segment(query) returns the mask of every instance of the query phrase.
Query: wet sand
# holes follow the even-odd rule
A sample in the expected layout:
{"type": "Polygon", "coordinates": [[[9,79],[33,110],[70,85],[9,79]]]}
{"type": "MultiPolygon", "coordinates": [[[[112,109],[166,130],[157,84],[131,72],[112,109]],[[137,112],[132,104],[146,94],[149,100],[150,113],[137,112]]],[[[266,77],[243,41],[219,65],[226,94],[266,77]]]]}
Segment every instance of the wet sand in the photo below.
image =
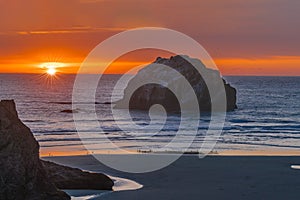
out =
{"type": "Polygon", "coordinates": [[[209,156],[203,159],[199,159],[197,155],[185,155],[169,166],[161,170],[149,173],[138,174],[126,173],[114,170],[105,166],[91,156],[87,155],[85,156],[43,157],[45,159],[86,170],[98,172],[103,172],[109,175],[129,179],[143,185],[142,189],[108,192],[104,193],[100,196],[95,196],[91,199],[111,199],[115,200],[120,199],[136,200],[168,199],[172,200],[188,199],[190,200],[197,199],[299,199],[300,195],[300,170],[292,169],[291,165],[300,165],[300,156],[209,156]]]}

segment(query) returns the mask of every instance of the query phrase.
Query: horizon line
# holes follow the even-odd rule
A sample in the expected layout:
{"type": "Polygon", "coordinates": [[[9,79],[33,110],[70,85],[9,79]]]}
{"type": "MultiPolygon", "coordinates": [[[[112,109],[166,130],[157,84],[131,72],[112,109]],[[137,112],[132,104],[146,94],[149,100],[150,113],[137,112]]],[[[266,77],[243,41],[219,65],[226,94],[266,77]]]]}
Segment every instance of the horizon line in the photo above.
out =
{"type": "MultiPolygon", "coordinates": [[[[264,74],[258,75],[260,74],[254,75],[256,74],[221,74],[221,76],[234,77],[300,77],[300,75],[279,75],[271,74],[273,75],[264,74]]],[[[37,75],[46,74],[44,73],[35,73],[17,72],[0,72],[0,75],[37,75]]],[[[106,74],[101,74],[104,75],[123,75],[127,73],[104,73],[106,74]]],[[[58,73],[58,77],[60,75],[76,75],[79,73],[58,73]]],[[[86,73],[84,74],[81,75],[98,75],[100,74],[86,73]]],[[[127,74],[130,75],[135,75],[133,74],[127,74]]]]}

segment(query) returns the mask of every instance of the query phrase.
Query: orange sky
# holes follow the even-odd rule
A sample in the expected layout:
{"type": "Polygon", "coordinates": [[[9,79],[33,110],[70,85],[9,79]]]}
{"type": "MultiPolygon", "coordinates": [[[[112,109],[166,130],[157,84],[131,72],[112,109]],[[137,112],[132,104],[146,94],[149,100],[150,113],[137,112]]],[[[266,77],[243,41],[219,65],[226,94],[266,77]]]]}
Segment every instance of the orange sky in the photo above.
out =
{"type": "MultiPolygon", "coordinates": [[[[127,29],[148,26],[157,26],[169,28],[185,33],[196,40],[205,47],[214,59],[223,75],[281,75],[288,76],[300,75],[300,28],[299,24],[300,14],[299,10],[300,0],[255,0],[251,1],[235,0],[216,0],[206,1],[190,0],[186,1],[174,0],[76,0],[12,0],[8,1],[0,0],[0,73],[43,73],[44,69],[39,68],[41,64],[47,62],[61,62],[65,65],[58,70],[62,73],[75,73],[82,61],[95,46],[108,37],[127,29]]],[[[154,61],[157,56],[170,56],[165,52],[147,50],[122,56],[106,73],[121,73],[138,64],[154,61]]]]}

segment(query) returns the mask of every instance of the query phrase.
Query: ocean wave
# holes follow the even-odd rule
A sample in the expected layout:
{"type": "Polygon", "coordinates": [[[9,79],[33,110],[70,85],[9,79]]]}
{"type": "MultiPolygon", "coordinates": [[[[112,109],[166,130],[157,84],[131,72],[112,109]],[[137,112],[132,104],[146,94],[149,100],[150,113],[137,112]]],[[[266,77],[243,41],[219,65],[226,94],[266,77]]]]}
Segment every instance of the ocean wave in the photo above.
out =
{"type": "Polygon", "coordinates": [[[230,119],[229,122],[236,123],[251,123],[256,122],[254,120],[246,119],[230,119]]]}
{"type": "Polygon", "coordinates": [[[227,141],[222,143],[236,144],[247,145],[263,146],[279,147],[286,148],[300,148],[300,146],[298,145],[288,145],[278,144],[262,143],[248,142],[232,141],[227,141]]]}
{"type": "MultiPolygon", "coordinates": [[[[281,125],[272,125],[274,124],[266,125],[261,124],[257,123],[259,124],[249,125],[234,125],[230,126],[230,129],[247,130],[255,129],[256,130],[299,130],[300,126],[299,124],[295,124],[281,125]]],[[[226,127],[227,129],[229,128],[227,127],[226,127]]]]}
{"type": "Polygon", "coordinates": [[[67,132],[55,133],[51,132],[53,133],[41,133],[43,134],[34,133],[35,136],[61,136],[66,135],[67,136],[71,135],[75,135],[78,133],[72,132],[71,133],[67,132]]]}
{"type": "Polygon", "coordinates": [[[47,102],[50,104],[56,104],[65,105],[80,104],[106,104],[104,105],[115,104],[112,102],[78,102],[62,101],[59,101],[55,102],[47,102]]]}
{"type": "Polygon", "coordinates": [[[253,135],[260,134],[269,134],[267,133],[272,134],[299,134],[299,130],[290,130],[286,131],[280,130],[250,130],[244,129],[246,130],[235,130],[225,131],[221,134],[224,135],[237,134],[242,136],[243,135],[249,134],[253,135]]]}
{"type": "Polygon", "coordinates": [[[79,138],[49,138],[47,139],[39,139],[36,141],[41,142],[52,142],[67,141],[81,141],[81,139],[79,138]]]}
{"type": "Polygon", "coordinates": [[[225,136],[230,136],[235,137],[240,139],[243,138],[249,138],[253,137],[254,138],[271,139],[300,139],[300,134],[298,135],[290,135],[290,133],[281,134],[277,134],[271,133],[270,134],[262,133],[261,134],[257,133],[253,134],[249,133],[245,134],[237,133],[231,133],[228,135],[225,136]]]}
{"type": "Polygon", "coordinates": [[[71,129],[62,129],[58,130],[36,130],[38,131],[33,130],[34,134],[43,134],[43,135],[47,134],[51,134],[64,133],[69,133],[67,134],[72,133],[77,133],[77,130],[71,129]]]}
{"type": "MultiPolygon", "coordinates": [[[[44,146],[44,148],[47,147],[47,148],[52,147],[62,147],[67,146],[65,147],[70,146],[80,146],[83,144],[81,143],[77,143],[73,144],[75,143],[65,144],[67,143],[61,144],[57,144],[53,143],[53,144],[46,143],[44,144],[39,145],[43,148],[44,146]]],[[[90,145],[94,144],[98,144],[96,143],[89,143],[90,145]]]]}
{"type": "Polygon", "coordinates": [[[26,120],[21,120],[25,123],[35,123],[33,122],[45,123],[46,121],[38,119],[37,120],[33,120],[25,119],[26,120]]]}

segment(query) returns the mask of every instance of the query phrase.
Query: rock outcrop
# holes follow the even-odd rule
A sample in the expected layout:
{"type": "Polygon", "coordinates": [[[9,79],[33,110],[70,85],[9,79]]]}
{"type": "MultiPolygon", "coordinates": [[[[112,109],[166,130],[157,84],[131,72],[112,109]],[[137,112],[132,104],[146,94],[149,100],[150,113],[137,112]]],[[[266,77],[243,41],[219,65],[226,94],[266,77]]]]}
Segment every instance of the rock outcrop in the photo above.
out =
{"type": "Polygon", "coordinates": [[[204,74],[206,78],[213,86],[218,80],[221,85],[223,81],[226,94],[226,110],[231,111],[237,108],[236,101],[236,89],[227,84],[224,79],[221,78],[219,71],[207,68],[200,60],[190,58],[186,56],[180,56],[178,55],[170,57],[170,59],[162,58],[158,57],[154,63],[147,66],[140,70],[135,77],[130,80],[124,91],[124,96],[122,100],[117,101],[115,107],[118,108],[128,108],[128,103],[130,109],[147,110],[154,104],[159,104],[163,105],[167,112],[180,112],[180,105],[185,104],[187,108],[191,105],[189,109],[194,109],[191,103],[191,97],[192,99],[191,91],[196,94],[199,107],[201,111],[211,111],[211,102],[222,103],[225,103],[224,101],[220,102],[220,96],[225,94],[218,86],[214,86],[218,91],[215,96],[211,97],[206,83],[203,77],[204,74]],[[154,64],[162,64],[171,68],[179,72],[182,76],[174,74],[167,70],[159,68],[154,64]],[[135,87],[145,80],[151,80],[160,80],[164,85],[157,83],[146,84],[138,88],[135,87]],[[184,79],[189,82],[193,90],[188,90],[184,85],[184,79]],[[168,86],[175,88],[175,92],[179,99],[173,94],[175,93],[168,89],[168,86]],[[195,65],[200,68],[201,74],[192,66],[195,65]],[[137,88],[134,92],[132,88],[137,88]]]}
{"type": "Polygon", "coordinates": [[[112,181],[104,175],[100,174],[97,175],[81,171],[81,170],[62,166],[52,163],[40,160],[39,155],[39,144],[35,139],[29,128],[24,125],[18,117],[14,101],[10,100],[0,101],[0,199],[11,200],[57,200],[66,200],[71,198],[66,193],[57,189],[57,188],[66,189],[94,189],[96,188],[93,183],[87,184],[87,181],[95,182],[94,184],[99,184],[98,189],[104,189],[111,190],[113,185],[112,181]],[[82,183],[86,183],[87,185],[83,187],[82,183]]]}
{"type": "Polygon", "coordinates": [[[103,174],[97,173],[93,173],[85,172],[79,169],[69,167],[65,166],[62,166],[52,162],[42,160],[42,163],[44,167],[48,177],[55,185],[57,188],[62,189],[75,189],[98,190],[111,190],[114,184],[112,180],[110,178],[103,174]]]}
{"type": "Polygon", "coordinates": [[[40,161],[39,154],[39,145],[33,136],[29,128],[24,125],[18,117],[14,102],[12,101],[1,101],[0,104],[0,179],[0,199],[13,200],[32,200],[49,199],[66,200],[71,198],[67,194],[57,189],[53,183],[47,179],[46,173],[40,161]]]}

